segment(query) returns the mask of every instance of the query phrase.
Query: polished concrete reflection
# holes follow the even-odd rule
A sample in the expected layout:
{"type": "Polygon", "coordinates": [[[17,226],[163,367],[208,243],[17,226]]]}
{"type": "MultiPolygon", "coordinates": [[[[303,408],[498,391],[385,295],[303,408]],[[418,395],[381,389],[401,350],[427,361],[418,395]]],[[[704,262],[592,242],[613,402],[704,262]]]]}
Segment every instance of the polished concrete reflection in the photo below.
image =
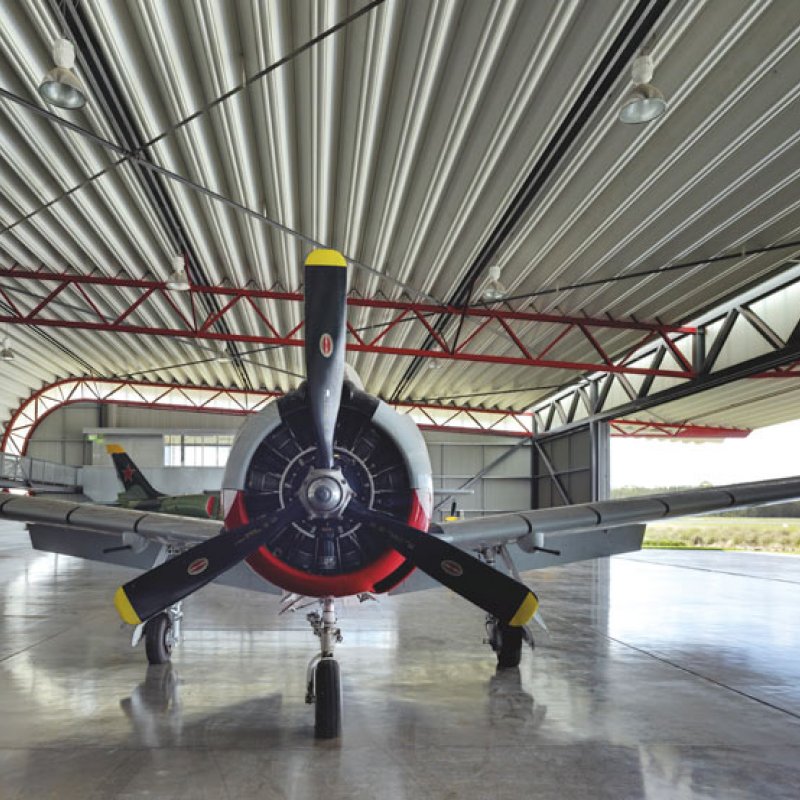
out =
{"type": "Polygon", "coordinates": [[[275,597],[210,586],[186,604],[186,636],[171,666],[146,669],[143,650],[132,650],[110,603],[115,586],[128,575],[124,570],[33,552],[18,529],[2,526],[0,542],[0,799],[190,798],[515,798],[797,798],[800,792],[800,557],[650,552],[531,574],[550,630],[516,670],[497,673],[483,637],[481,616],[453,594],[439,590],[339,608],[345,639],[338,652],[344,675],[345,719],[342,740],[321,742],[313,740],[313,712],[303,701],[305,667],[315,643],[302,614],[277,617],[275,597]]]}

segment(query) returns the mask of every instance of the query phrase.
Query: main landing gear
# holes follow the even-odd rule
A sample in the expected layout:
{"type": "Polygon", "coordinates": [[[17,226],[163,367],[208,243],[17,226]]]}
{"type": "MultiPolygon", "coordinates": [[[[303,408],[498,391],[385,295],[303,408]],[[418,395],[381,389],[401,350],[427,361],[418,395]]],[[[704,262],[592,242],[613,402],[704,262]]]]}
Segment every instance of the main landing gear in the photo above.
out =
{"type": "Polygon", "coordinates": [[[315,705],[315,737],[321,739],[337,738],[341,733],[342,700],[339,664],[333,657],[334,645],[342,641],[342,634],[336,623],[334,600],[331,596],[322,600],[322,615],[317,610],[306,615],[314,633],[321,641],[320,653],[310,661],[307,673],[307,686],[306,703],[315,705]]]}
{"type": "Polygon", "coordinates": [[[489,644],[496,654],[499,669],[518,667],[520,663],[523,643],[527,642],[533,649],[534,643],[530,630],[526,627],[513,627],[492,616],[487,616],[486,624],[487,636],[485,642],[489,644]]]}
{"type": "MultiPolygon", "coordinates": [[[[523,643],[527,643],[533,650],[535,645],[532,632],[528,626],[518,627],[502,622],[492,615],[487,615],[486,622],[487,638],[483,641],[491,646],[497,657],[498,669],[505,669],[518,667],[520,663],[523,643]]],[[[497,554],[501,556],[509,572],[516,580],[521,581],[519,574],[505,546],[493,548],[487,548],[479,552],[479,557],[490,566],[494,567],[497,554]]]]}
{"type": "Polygon", "coordinates": [[[170,662],[173,649],[180,642],[181,628],[181,622],[183,617],[182,602],[179,602],[152,617],[142,624],[136,627],[133,634],[132,645],[136,646],[143,637],[147,659],[150,665],[164,664],[170,662]]]}

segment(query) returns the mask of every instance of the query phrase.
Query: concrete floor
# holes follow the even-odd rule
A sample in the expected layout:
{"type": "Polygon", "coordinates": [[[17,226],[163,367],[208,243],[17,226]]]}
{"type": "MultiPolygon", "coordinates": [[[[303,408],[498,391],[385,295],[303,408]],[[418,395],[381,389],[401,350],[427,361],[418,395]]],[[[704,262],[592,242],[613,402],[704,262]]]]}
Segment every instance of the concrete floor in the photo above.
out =
{"type": "Polygon", "coordinates": [[[21,534],[4,525],[0,532],[0,799],[199,798],[387,798],[565,798],[725,798],[800,798],[800,558],[756,555],[650,552],[532,574],[551,633],[541,636],[535,653],[525,652],[521,669],[495,674],[493,656],[482,643],[481,615],[458,598],[440,589],[339,610],[346,641],[338,650],[344,677],[345,719],[341,741],[314,741],[312,709],[303,703],[305,666],[315,643],[302,615],[277,617],[275,598],[219,587],[208,587],[187,604],[186,636],[171,667],[145,669],[143,650],[131,650],[110,603],[115,586],[128,575],[124,570],[32,552],[21,534]]]}

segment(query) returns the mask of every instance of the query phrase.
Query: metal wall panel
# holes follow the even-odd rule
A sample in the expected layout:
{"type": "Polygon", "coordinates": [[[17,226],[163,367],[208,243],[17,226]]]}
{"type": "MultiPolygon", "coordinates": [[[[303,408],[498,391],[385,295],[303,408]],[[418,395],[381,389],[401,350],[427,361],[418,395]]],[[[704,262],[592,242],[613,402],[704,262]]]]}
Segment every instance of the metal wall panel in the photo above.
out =
{"type": "Polygon", "coordinates": [[[606,424],[589,424],[565,432],[534,437],[531,453],[531,494],[532,508],[547,508],[606,499],[610,493],[610,465],[609,430],[606,424]]]}
{"type": "Polygon", "coordinates": [[[448,513],[454,500],[458,510],[465,518],[499,512],[523,510],[529,508],[530,488],[530,459],[528,453],[528,440],[511,442],[505,437],[478,436],[424,432],[432,462],[435,490],[455,490],[456,494],[449,498],[441,491],[436,494],[434,505],[439,507],[435,518],[441,518],[448,513]],[[463,494],[465,484],[469,484],[466,490],[468,494],[463,494]],[[485,473],[476,479],[478,473],[485,473]]]}

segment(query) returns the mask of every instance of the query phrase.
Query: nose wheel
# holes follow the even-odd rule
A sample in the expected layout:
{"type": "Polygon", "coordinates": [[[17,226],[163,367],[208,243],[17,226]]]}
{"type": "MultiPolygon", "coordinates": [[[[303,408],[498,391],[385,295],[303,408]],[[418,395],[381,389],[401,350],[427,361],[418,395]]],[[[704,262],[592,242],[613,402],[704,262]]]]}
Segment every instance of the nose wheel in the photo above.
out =
{"type": "Polygon", "coordinates": [[[320,653],[313,658],[308,667],[306,703],[315,704],[315,737],[319,739],[337,738],[341,735],[342,723],[342,696],[339,664],[333,656],[334,645],[342,641],[341,631],[336,625],[336,618],[333,598],[329,597],[322,601],[323,609],[321,614],[315,611],[308,614],[307,618],[315,635],[320,639],[321,646],[320,653]]]}
{"type": "Polygon", "coordinates": [[[339,664],[334,658],[323,658],[317,664],[314,672],[315,712],[315,737],[321,739],[338,738],[341,734],[341,708],[342,702],[339,664]]]}

